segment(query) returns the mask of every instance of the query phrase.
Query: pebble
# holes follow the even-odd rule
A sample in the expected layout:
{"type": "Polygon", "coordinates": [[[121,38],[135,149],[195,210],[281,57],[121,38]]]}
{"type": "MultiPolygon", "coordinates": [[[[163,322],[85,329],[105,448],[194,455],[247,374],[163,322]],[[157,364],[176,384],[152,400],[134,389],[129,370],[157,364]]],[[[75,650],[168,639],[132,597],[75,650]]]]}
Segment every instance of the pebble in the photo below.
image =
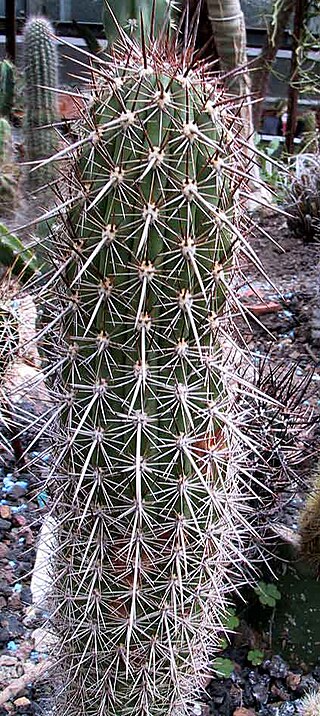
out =
{"type": "Polygon", "coordinates": [[[13,657],[9,655],[1,655],[0,658],[0,668],[5,667],[9,667],[13,666],[15,667],[17,663],[17,661],[16,657],[13,657]]]}
{"type": "Polygon", "coordinates": [[[12,489],[11,487],[8,491],[12,499],[18,499],[25,496],[28,487],[18,483],[13,484],[12,489]]]}
{"type": "Polygon", "coordinates": [[[233,716],[256,716],[256,711],[255,711],[250,708],[249,709],[244,707],[239,707],[233,712],[233,716]]]}
{"type": "Polygon", "coordinates": [[[0,517],[4,519],[5,520],[9,519],[10,521],[11,515],[11,510],[10,506],[6,504],[2,504],[0,507],[0,517]]]}
{"type": "Polygon", "coordinates": [[[11,523],[9,520],[3,519],[0,516],[0,531],[7,531],[11,529],[11,523]]]}
{"type": "Polygon", "coordinates": [[[7,559],[9,552],[9,548],[4,542],[0,542],[0,560],[2,560],[7,559]]]}
{"type": "Polygon", "coordinates": [[[288,673],[288,666],[284,660],[278,655],[274,655],[270,661],[270,659],[263,661],[263,668],[268,671],[271,676],[278,678],[285,678],[288,673]]]}
{"type": "Polygon", "coordinates": [[[20,610],[22,606],[21,603],[20,595],[18,594],[13,593],[9,598],[8,601],[8,606],[11,606],[9,607],[16,610],[20,610]]]}
{"type": "Polygon", "coordinates": [[[32,595],[30,587],[23,587],[20,593],[21,601],[23,604],[28,605],[32,604],[32,595]]]}
{"type": "Polygon", "coordinates": [[[12,521],[13,525],[20,528],[26,526],[27,522],[27,520],[25,516],[21,514],[15,513],[12,517],[12,521]]]}
{"type": "Polygon", "coordinates": [[[267,674],[262,676],[260,676],[258,682],[252,687],[252,692],[255,698],[258,703],[263,704],[267,703],[269,696],[269,689],[270,679],[267,674]]]}
{"type": "Polygon", "coordinates": [[[4,627],[0,627],[0,643],[5,644],[10,640],[10,633],[8,629],[4,627]]]}
{"type": "Polygon", "coordinates": [[[18,646],[13,640],[9,640],[7,644],[7,648],[9,651],[13,651],[13,652],[17,651],[18,647],[18,646]]]}
{"type": "Polygon", "coordinates": [[[0,620],[1,625],[6,632],[7,630],[9,635],[7,640],[14,639],[23,635],[24,631],[23,625],[21,624],[19,619],[14,615],[9,613],[1,615],[0,620]]]}
{"type": "Polygon", "coordinates": [[[23,696],[14,700],[14,705],[18,708],[24,707],[28,707],[31,703],[31,702],[27,697],[23,696]]]}
{"type": "MultiPolygon", "coordinates": [[[[299,685],[301,681],[302,675],[298,673],[294,673],[290,671],[289,670],[286,680],[287,685],[291,690],[295,691],[299,685]]],[[[319,679],[320,677],[320,669],[319,671],[319,679]]]]}

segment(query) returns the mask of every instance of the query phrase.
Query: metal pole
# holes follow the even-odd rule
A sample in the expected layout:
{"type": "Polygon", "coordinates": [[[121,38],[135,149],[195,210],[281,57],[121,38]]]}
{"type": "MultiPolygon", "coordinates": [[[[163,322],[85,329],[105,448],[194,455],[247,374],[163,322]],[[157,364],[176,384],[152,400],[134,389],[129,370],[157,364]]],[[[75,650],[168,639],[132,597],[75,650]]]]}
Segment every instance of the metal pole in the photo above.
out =
{"type": "Polygon", "coordinates": [[[11,61],[15,63],[16,57],[16,4],[15,0],[5,0],[5,23],[6,45],[6,55],[11,61]]]}

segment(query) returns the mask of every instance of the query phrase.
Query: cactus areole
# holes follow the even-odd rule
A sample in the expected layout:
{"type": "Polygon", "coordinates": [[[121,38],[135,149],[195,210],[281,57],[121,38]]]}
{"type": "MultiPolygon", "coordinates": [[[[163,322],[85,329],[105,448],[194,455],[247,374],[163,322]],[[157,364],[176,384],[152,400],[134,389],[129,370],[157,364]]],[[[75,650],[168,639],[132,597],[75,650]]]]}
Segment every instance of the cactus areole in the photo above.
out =
{"type": "Polygon", "coordinates": [[[192,702],[210,674],[210,663],[218,645],[227,593],[243,581],[242,560],[250,532],[245,501],[248,479],[237,437],[236,419],[232,415],[220,338],[229,329],[226,317],[235,252],[242,241],[239,190],[245,175],[246,161],[232,100],[203,66],[189,66],[170,44],[153,42],[150,49],[123,35],[110,60],[95,59],[91,98],[80,122],[79,139],[55,155],[64,168],[67,157],[70,177],[63,185],[60,218],[50,242],[56,272],[48,282],[47,310],[52,309],[52,322],[42,330],[56,408],[55,454],[51,478],[59,546],[54,558],[53,621],[61,643],[58,664],[62,666],[61,714],[84,715],[149,716],[192,713],[192,702]]]}

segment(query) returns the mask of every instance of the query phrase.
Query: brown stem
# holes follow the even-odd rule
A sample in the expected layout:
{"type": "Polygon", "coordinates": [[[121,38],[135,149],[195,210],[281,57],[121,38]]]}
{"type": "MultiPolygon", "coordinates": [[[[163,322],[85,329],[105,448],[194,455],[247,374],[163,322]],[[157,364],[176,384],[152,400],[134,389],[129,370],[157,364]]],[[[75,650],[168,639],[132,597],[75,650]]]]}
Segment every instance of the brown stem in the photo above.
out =
{"type": "Polygon", "coordinates": [[[281,44],[284,32],[291,14],[294,8],[294,0],[282,0],[276,15],[274,19],[268,28],[267,39],[262,49],[260,54],[251,65],[252,70],[251,79],[252,92],[253,98],[262,100],[253,104],[253,119],[255,130],[258,131],[260,126],[261,118],[263,107],[263,101],[267,94],[270,72],[278,50],[281,44]]]}
{"type": "Polygon", "coordinates": [[[290,77],[290,83],[288,91],[288,112],[285,142],[286,151],[292,155],[294,148],[294,138],[297,122],[299,89],[297,84],[299,77],[299,71],[298,50],[302,36],[307,5],[308,0],[296,0],[292,46],[292,51],[290,77]]]}
{"type": "Polygon", "coordinates": [[[16,56],[16,4],[15,0],[6,0],[5,5],[5,22],[6,44],[6,54],[9,59],[13,62],[15,62],[16,56]]]}

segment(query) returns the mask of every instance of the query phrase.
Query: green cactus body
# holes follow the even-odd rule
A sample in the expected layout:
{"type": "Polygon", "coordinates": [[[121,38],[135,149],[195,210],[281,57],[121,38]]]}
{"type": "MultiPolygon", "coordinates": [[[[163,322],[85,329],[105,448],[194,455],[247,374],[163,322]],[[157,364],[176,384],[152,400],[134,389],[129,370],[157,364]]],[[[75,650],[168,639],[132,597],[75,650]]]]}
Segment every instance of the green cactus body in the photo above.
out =
{"type": "MultiPolygon", "coordinates": [[[[26,151],[26,157],[28,161],[42,160],[51,155],[56,148],[57,136],[55,130],[50,127],[56,120],[58,115],[57,102],[57,52],[56,43],[53,36],[53,29],[50,23],[44,17],[31,17],[26,23],[24,35],[25,117],[24,123],[26,151]]],[[[50,173],[46,168],[34,172],[30,176],[36,182],[42,182],[46,177],[50,178],[50,173]]]]}
{"type": "Polygon", "coordinates": [[[15,83],[14,66],[9,60],[5,59],[0,63],[0,116],[10,117],[11,112],[13,107],[14,99],[14,91],[15,83]]]}
{"type": "MultiPolygon", "coordinates": [[[[145,28],[150,28],[153,14],[153,3],[148,0],[125,0],[120,4],[115,0],[111,0],[107,3],[103,3],[102,16],[102,20],[106,37],[110,44],[118,35],[117,22],[121,28],[124,28],[134,35],[139,37],[140,31],[140,15],[142,15],[145,28]]],[[[154,16],[153,20],[156,29],[160,29],[167,26],[167,21],[173,13],[174,3],[170,0],[158,0],[154,5],[154,16]]]]}
{"type": "Polygon", "coordinates": [[[318,465],[313,479],[313,483],[306,498],[306,501],[303,510],[301,511],[299,525],[300,549],[301,554],[304,559],[311,564],[318,578],[320,574],[320,470],[318,465]]]}
{"type": "Polygon", "coordinates": [[[247,521],[247,473],[242,471],[234,403],[228,398],[227,365],[219,341],[228,328],[227,309],[234,254],[241,241],[241,210],[236,197],[247,167],[231,100],[203,69],[187,69],[171,47],[156,45],[144,54],[130,38],[124,48],[116,50],[112,60],[100,64],[92,100],[81,124],[81,135],[73,149],[69,146],[58,156],[74,155],[68,183],[74,192],[68,207],[58,212],[64,217],[49,247],[59,272],[51,279],[46,311],[53,309],[52,325],[43,328],[43,348],[53,375],[53,355],[58,348],[58,364],[52,389],[59,406],[54,467],[51,473],[59,547],[54,560],[54,624],[60,638],[64,696],[61,714],[143,716],[188,713],[191,699],[210,673],[210,658],[219,643],[227,592],[243,581],[241,561],[250,531],[247,521]]]}
{"type": "Polygon", "coordinates": [[[2,166],[12,161],[13,155],[13,143],[12,132],[11,127],[8,121],[4,118],[0,117],[0,165],[2,166]]]}
{"type": "Polygon", "coordinates": [[[6,119],[0,117],[0,215],[10,213],[14,210],[18,187],[18,169],[14,163],[13,150],[13,142],[11,126],[6,119]]]}

